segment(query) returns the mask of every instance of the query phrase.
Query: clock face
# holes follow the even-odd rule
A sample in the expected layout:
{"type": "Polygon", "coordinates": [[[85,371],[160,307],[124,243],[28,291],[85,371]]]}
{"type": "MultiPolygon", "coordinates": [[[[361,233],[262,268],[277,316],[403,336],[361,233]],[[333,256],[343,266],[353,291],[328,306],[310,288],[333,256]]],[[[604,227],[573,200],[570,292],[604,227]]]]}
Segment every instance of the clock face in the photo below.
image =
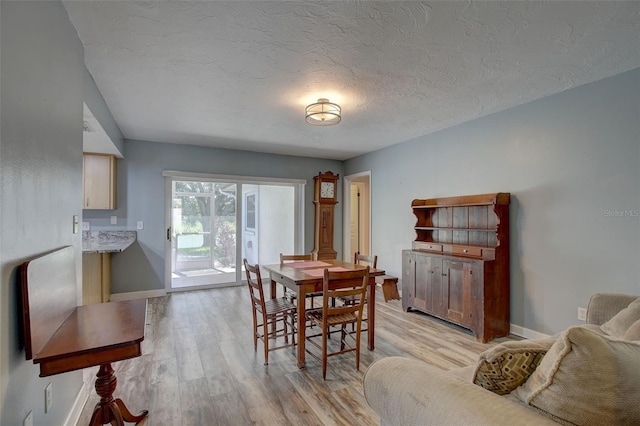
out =
{"type": "Polygon", "coordinates": [[[334,183],[330,182],[321,182],[320,192],[320,196],[323,198],[334,198],[334,183]]]}

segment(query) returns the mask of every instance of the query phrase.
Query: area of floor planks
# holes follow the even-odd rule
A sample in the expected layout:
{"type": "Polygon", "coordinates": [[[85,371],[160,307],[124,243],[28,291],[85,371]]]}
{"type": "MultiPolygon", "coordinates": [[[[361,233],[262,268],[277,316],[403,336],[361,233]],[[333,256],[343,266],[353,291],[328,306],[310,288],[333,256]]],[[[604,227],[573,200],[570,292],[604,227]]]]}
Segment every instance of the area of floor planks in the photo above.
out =
{"type": "MultiPolygon", "coordinates": [[[[177,293],[149,299],[146,331],[142,357],[113,364],[119,382],[114,396],[122,399],[134,414],[146,408],[151,413],[140,425],[283,425],[379,425],[379,418],[367,405],[363,395],[362,378],[368,366],[377,359],[389,356],[402,356],[420,359],[444,370],[471,365],[480,353],[504,339],[484,344],[477,342],[469,332],[419,313],[401,311],[401,301],[396,300],[385,303],[378,291],[376,307],[376,347],[374,351],[366,350],[366,336],[363,332],[360,371],[355,370],[355,359],[353,353],[329,358],[327,381],[322,380],[321,367],[317,361],[307,355],[307,368],[297,369],[295,349],[289,348],[271,352],[268,366],[263,365],[262,345],[258,342],[258,351],[254,353],[249,296],[245,286],[177,293]]],[[[78,426],[87,426],[98,397],[93,389],[79,420],[78,426]]],[[[87,372],[95,375],[96,368],[87,372]]]]}

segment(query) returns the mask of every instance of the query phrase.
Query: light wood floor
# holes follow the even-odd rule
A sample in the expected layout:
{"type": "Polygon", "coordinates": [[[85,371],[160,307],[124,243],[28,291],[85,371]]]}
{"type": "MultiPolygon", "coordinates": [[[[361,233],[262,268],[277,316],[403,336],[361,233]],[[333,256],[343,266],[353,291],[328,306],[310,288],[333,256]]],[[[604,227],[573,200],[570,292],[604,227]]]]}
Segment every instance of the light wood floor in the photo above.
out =
{"type": "MultiPolygon", "coordinates": [[[[119,382],[114,396],[121,398],[134,414],[146,408],[151,414],[139,424],[150,425],[291,425],[379,425],[379,418],[367,405],[363,395],[362,380],[364,372],[373,361],[388,356],[402,356],[420,359],[445,370],[473,364],[478,354],[505,339],[500,339],[487,344],[477,343],[471,333],[419,313],[402,311],[401,302],[396,300],[385,303],[378,290],[376,309],[376,347],[374,351],[366,350],[366,336],[363,332],[360,372],[356,370],[354,353],[329,358],[327,381],[322,381],[321,364],[307,355],[307,368],[297,369],[295,349],[288,348],[270,352],[269,366],[264,366],[261,341],[256,354],[253,347],[250,302],[246,286],[169,294],[163,297],[149,299],[146,332],[142,357],[113,364],[119,382]]],[[[92,393],[77,425],[87,426],[98,398],[92,387],[92,393]]],[[[98,368],[90,370],[94,375],[98,368]]]]}

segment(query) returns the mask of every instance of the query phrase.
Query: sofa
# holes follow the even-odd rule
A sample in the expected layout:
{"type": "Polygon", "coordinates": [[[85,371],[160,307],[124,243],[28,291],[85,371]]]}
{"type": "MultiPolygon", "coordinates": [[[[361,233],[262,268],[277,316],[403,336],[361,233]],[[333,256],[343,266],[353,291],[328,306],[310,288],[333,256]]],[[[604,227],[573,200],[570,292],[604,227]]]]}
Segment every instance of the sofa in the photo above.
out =
{"type": "Polygon", "coordinates": [[[496,425],[640,425],[640,296],[600,293],[592,296],[587,309],[586,324],[570,328],[549,338],[503,342],[490,348],[479,356],[474,365],[449,371],[443,371],[420,360],[400,357],[388,357],[373,362],[365,373],[363,381],[364,393],[367,403],[380,417],[382,425],[496,425]]]}

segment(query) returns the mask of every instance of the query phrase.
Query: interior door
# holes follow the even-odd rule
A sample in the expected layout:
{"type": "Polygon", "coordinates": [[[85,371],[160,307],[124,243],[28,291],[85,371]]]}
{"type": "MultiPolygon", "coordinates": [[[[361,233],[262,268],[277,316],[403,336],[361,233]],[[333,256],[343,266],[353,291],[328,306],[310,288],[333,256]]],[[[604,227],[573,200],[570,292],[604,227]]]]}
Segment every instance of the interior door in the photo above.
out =
{"type": "Polygon", "coordinates": [[[360,208],[360,192],[357,184],[350,184],[350,212],[349,216],[350,244],[352,252],[360,252],[360,220],[359,216],[360,208]]]}
{"type": "Polygon", "coordinates": [[[347,261],[353,261],[354,252],[359,252],[365,255],[372,255],[371,246],[371,237],[370,226],[371,222],[370,203],[370,172],[366,172],[359,174],[345,177],[344,194],[348,194],[343,197],[344,205],[343,229],[345,230],[343,238],[343,259],[347,261]]]}

